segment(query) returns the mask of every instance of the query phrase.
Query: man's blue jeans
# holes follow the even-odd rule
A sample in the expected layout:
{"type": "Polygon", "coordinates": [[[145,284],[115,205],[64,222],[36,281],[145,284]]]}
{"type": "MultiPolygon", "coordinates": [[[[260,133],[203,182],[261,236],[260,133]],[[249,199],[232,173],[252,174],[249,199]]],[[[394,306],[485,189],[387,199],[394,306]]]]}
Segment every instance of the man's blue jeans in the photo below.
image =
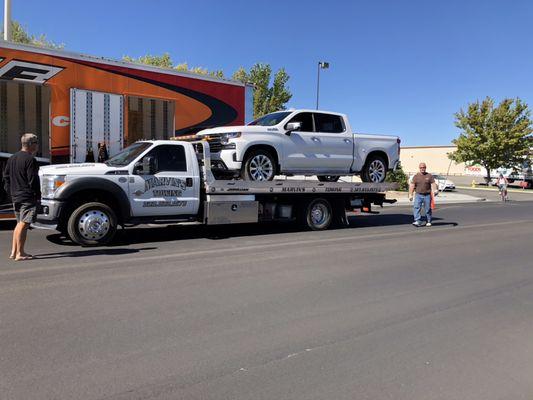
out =
{"type": "Polygon", "coordinates": [[[431,194],[424,195],[424,194],[415,193],[414,203],[413,208],[413,212],[415,221],[421,221],[422,216],[421,215],[421,209],[423,206],[425,211],[427,222],[431,222],[432,218],[431,201],[431,194]]]}

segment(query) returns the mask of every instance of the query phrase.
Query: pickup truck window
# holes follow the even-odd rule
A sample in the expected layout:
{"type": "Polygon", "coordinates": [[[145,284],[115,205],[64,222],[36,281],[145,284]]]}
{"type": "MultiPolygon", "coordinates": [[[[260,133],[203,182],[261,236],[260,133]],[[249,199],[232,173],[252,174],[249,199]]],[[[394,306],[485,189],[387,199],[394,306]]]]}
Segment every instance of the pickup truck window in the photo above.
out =
{"type": "Polygon", "coordinates": [[[314,131],[313,126],[313,122],[312,113],[308,112],[301,112],[303,113],[299,113],[289,120],[288,123],[293,122],[300,122],[302,125],[300,131],[305,132],[312,132],[314,131]]]}
{"type": "Polygon", "coordinates": [[[261,117],[249,123],[248,125],[267,126],[273,126],[278,124],[290,114],[292,112],[277,112],[269,114],[268,114],[261,117]]]}
{"type": "Polygon", "coordinates": [[[179,171],[187,171],[187,165],[184,147],[180,145],[159,145],[150,151],[146,156],[155,157],[156,161],[157,168],[156,172],[179,171]]]}
{"type": "Polygon", "coordinates": [[[127,147],[105,162],[106,165],[111,166],[123,166],[127,165],[132,162],[132,161],[149,147],[151,146],[151,143],[145,142],[137,142],[127,147]]]}
{"type": "Polygon", "coordinates": [[[340,116],[328,114],[314,113],[315,122],[316,130],[317,132],[332,133],[341,133],[345,131],[344,125],[340,116]]]}

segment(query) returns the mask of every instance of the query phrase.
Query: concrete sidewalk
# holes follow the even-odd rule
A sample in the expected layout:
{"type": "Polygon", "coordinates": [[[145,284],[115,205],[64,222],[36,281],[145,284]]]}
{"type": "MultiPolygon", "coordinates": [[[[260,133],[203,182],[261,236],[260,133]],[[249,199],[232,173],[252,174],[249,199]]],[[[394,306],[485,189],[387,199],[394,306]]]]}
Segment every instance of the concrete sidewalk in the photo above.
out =
{"type": "MultiPolygon", "coordinates": [[[[435,199],[436,204],[447,204],[464,203],[479,202],[487,200],[482,197],[477,197],[469,195],[453,192],[440,192],[438,196],[435,199]]],[[[392,192],[387,192],[387,198],[397,199],[397,205],[408,205],[413,203],[408,200],[408,193],[406,192],[390,191],[392,192]]]]}

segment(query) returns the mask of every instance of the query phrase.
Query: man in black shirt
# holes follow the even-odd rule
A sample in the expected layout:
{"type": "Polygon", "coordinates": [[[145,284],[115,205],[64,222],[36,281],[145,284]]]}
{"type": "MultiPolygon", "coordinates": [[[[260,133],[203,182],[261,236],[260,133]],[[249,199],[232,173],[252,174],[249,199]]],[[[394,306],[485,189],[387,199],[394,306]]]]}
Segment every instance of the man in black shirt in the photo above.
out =
{"type": "Polygon", "coordinates": [[[20,151],[12,155],[7,162],[4,174],[4,183],[6,192],[10,194],[14,206],[17,223],[13,235],[12,251],[10,257],[16,261],[28,260],[34,257],[24,251],[28,227],[36,220],[38,203],[41,197],[37,162],[34,156],[38,150],[38,137],[30,133],[25,133],[21,138],[22,147],[20,151]]]}

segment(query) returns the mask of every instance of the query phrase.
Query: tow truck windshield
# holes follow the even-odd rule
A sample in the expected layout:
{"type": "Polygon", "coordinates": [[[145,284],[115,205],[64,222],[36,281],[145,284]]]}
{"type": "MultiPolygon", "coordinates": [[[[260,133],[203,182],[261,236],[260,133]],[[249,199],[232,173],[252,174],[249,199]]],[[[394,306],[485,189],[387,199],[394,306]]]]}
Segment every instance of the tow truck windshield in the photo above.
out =
{"type": "Polygon", "coordinates": [[[140,154],[149,147],[152,145],[148,142],[137,142],[127,147],[105,162],[106,165],[111,166],[124,166],[129,164],[140,154]]]}

